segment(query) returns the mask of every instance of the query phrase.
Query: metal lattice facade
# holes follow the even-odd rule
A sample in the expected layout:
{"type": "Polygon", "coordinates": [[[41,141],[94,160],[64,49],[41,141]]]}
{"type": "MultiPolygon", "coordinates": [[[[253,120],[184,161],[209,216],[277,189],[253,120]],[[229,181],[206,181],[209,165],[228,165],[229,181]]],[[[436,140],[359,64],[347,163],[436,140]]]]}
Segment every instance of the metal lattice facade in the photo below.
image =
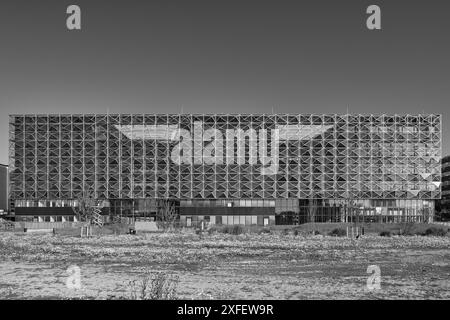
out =
{"type": "Polygon", "coordinates": [[[441,169],[441,115],[340,115],[334,114],[312,115],[184,115],[111,115],[99,114],[94,115],[11,115],[9,127],[10,141],[9,155],[10,200],[76,199],[88,191],[99,199],[281,199],[440,199],[441,169]]]}

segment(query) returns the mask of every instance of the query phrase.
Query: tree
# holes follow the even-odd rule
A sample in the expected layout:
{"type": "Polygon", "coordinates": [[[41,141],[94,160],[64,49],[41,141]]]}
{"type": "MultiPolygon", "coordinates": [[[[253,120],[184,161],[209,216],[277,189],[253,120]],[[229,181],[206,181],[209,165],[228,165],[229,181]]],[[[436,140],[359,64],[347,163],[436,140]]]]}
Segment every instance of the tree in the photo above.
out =
{"type": "Polygon", "coordinates": [[[316,198],[314,198],[310,197],[309,201],[308,216],[308,222],[310,222],[314,223],[316,215],[318,202],[316,198]]]}
{"type": "Polygon", "coordinates": [[[95,224],[101,226],[103,225],[103,221],[100,214],[102,206],[98,204],[98,201],[94,198],[92,194],[88,193],[84,193],[81,197],[77,199],[79,205],[73,208],[73,209],[79,220],[80,221],[87,222],[91,224],[95,224]]]}
{"type": "Polygon", "coordinates": [[[157,217],[158,225],[164,230],[174,227],[175,223],[176,222],[178,218],[178,214],[176,208],[176,204],[174,201],[166,199],[159,199],[156,201],[157,207],[157,217]]]}

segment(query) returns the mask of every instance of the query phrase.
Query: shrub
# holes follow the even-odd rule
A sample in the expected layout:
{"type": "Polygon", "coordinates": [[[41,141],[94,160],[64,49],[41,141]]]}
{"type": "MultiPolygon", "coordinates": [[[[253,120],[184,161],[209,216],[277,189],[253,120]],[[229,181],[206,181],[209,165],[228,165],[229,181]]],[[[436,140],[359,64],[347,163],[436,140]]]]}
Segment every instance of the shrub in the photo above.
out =
{"type": "Polygon", "coordinates": [[[329,234],[331,236],[343,237],[346,236],[346,230],[345,230],[341,228],[336,228],[332,230],[329,234]]]}
{"type": "Polygon", "coordinates": [[[177,276],[170,276],[162,272],[159,272],[152,275],[146,275],[140,280],[135,280],[130,282],[131,300],[172,300],[176,299],[176,293],[178,285],[179,279],[177,276]]]}
{"type": "Polygon", "coordinates": [[[271,233],[270,229],[264,228],[260,230],[259,233],[260,234],[270,234],[271,233]]]}
{"type": "Polygon", "coordinates": [[[405,223],[403,230],[401,230],[400,234],[405,235],[414,235],[413,228],[414,230],[415,224],[414,222],[410,222],[406,224],[405,223]]]}
{"type": "Polygon", "coordinates": [[[431,228],[426,229],[423,235],[428,236],[445,236],[447,233],[447,231],[441,228],[433,227],[429,227],[431,228]]]}
{"type": "Polygon", "coordinates": [[[383,231],[378,234],[381,236],[388,237],[392,236],[391,235],[390,231],[383,231]]]}
{"type": "Polygon", "coordinates": [[[298,230],[294,230],[293,234],[295,235],[293,236],[298,236],[299,234],[298,230]]]}
{"type": "Polygon", "coordinates": [[[244,228],[240,225],[229,225],[222,229],[223,234],[224,233],[226,233],[234,235],[238,235],[244,233],[244,228]]]}
{"type": "Polygon", "coordinates": [[[318,230],[314,230],[313,233],[313,235],[321,235],[321,234],[318,230]]]}

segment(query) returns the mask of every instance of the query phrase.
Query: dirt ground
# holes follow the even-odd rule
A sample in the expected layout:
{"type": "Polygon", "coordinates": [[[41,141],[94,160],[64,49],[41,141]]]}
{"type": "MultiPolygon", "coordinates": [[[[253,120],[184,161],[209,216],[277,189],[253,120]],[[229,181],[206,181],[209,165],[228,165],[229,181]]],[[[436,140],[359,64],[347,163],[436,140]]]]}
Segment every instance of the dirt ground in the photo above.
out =
{"type": "Polygon", "coordinates": [[[389,237],[367,236],[356,240],[317,235],[247,234],[240,235],[216,234],[200,236],[192,233],[174,233],[106,236],[84,239],[74,237],[3,232],[0,236],[0,299],[105,299],[130,297],[130,281],[140,279],[147,272],[161,271],[179,277],[177,297],[181,299],[450,299],[450,237],[400,236],[389,237]],[[73,265],[79,266],[81,275],[81,289],[67,288],[68,268],[73,265]],[[380,289],[369,289],[366,282],[371,275],[366,271],[371,264],[380,268],[380,289]]]}

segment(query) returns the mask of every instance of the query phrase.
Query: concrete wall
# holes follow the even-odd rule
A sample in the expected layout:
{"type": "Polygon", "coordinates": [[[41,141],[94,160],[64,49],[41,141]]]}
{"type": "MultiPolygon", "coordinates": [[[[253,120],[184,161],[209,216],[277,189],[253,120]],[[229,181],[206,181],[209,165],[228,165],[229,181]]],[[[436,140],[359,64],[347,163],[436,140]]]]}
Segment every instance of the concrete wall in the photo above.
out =
{"type": "Polygon", "coordinates": [[[74,222],[15,222],[15,228],[17,229],[21,229],[25,228],[30,229],[51,229],[56,228],[54,229],[67,228],[79,227],[84,223],[74,222]]]}
{"type": "Polygon", "coordinates": [[[156,222],[137,221],[134,223],[134,227],[137,232],[142,231],[147,232],[158,231],[158,228],[156,222]]]}

